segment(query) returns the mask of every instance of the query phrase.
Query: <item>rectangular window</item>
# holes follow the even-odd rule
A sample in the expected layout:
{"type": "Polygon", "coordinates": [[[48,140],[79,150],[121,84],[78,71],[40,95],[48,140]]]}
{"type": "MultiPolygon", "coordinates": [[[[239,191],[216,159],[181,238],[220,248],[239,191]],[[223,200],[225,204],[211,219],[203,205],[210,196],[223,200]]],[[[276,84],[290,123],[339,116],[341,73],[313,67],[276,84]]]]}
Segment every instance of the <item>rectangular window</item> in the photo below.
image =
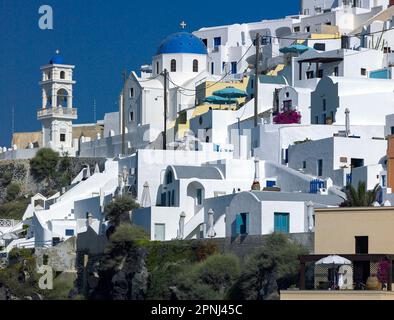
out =
{"type": "Polygon", "coordinates": [[[236,216],[235,227],[236,227],[235,234],[238,235],[245,235],[249,234],[249,213],[241,213],[236,216]]]}
{"type": "Polygon", "coordinates": [[[272,180],[267,180],[266,183],[266,187],[268,188],[275,187],[276,185],[276,181],[272,180]]]}
{"type": "Polygon", "coordinates": [[[207,48],[208,44],[207,39],[202,39],[202,41],[205,45],[207,48]]]}
{"type": "Polygon", "coordinates": [[[214,74],[214,62],[212,62],[211,65],[211,74],[214,74]]]}
{"type": "Polygon", "coordinates": [[[330,112],[332,123],[336,122],[335,121],[335,116],[334,111],[332,111],[330,112]]]}
{"type": "Polygon", "coordinates": [[[361,75],[366,76],[367,74],[367,70],[365,68],[361,68],[361,75]]]}
{"type": "Polygon", "coordinates": [[[320,158],[317,162],[317,176],[321,177],[323,174],[323,160],[321,159],[320,158]]]}
{"type": "Polygon", "coordinates": [[[323,114],[323,124],[327,124],[327,118],[326,114],[323,114]]]}
{"type": "Polygon", "coordinates": [[[165,241],[165,224],[155,224],[154,229],[154,240],[157,241],[165,241]]]}
{"type": "Polygon", "coordinates": [[[221,37],[215,37],[214,40],[214,46],[216,47],[221,45],[221,37]]]}
{"type": "Polygon", "coordinates": [[[326,111],[326,99],[324,99],[322,100],[323,104],[323,111],[326,111]]]}
{"type": "Polygon", "coordinates": [[[284,111],[287,111],[292,109],[292,100],[286,100],[284,101],[283,102],[283,107],[284,111]]]}
{"type": "Polygon", "coordinates": [[[274,232],[289,233],[289,213],[281,213],[275,212],[274,215],[274,232]]]}
{"type": "Polygon", "coordinates": [[[197,189],[197,205],[202,205],[203,200],[202,199],[202,189],[197,189]]]}
{"type": "Polygon", "coordinates": [[[300,32],[300,27],[298,26],[296,27],[294,27],[294,31],[295,33],[300,32]]]}
{"type": "Polygon", "coordinates": [[[64,133],[60,134],[60,142],[65,142],[66,140],[66,134],[62,134],[64,133]]]}
{"type": "Polygon", "coordinates": [[[394,126],[392,126],[391,129],[391,134],[394,135],[394,126]]]}
{"type": "Polygon", "coordinates": [[[302,168],[305,169],[306,169],[307,165],[306,161],[303,161],[302,164],[302,168]]]}
{"type": "Polygon", "coordinates": [[[174,206],[175,206],[175,192],[176,191],[172,190],[171,195],[171,205],[174,206]]]}
{"type": "Polygon", "coordinates": [[[134,97],[134,88],[130,88],[129,96],[130,98],[134,97]]]}
{"type": "Polygon", "coordinates": [[[231,62],[231,72],[232,74],[236,74],[237,72],[237,62],[231,62]]]}
{"type": "Polygon", "coordinates": [[[315,124],[319,124],[319,117],[317,116],[315,116],[315,124]]]}
{"type": "Polygon", "coordinates": [[[339,70],[338,66],[334,68],[334,76],[337,76],[335,77],[339,76],[339,70]]]}
{"type": "Polygon", "coordinates": [[[172,192],[168,191],[167,194],[168,201],[167,201],[169,208],[171,205],[171,193],[172,192]]]}
{"type": "Polygon", "coordinates": [[[307,71],[306,73],[306,77],[307,79],[311,79],[314,78],[314,72],[312,71],[307,71]]]}
{"type": "Polygon", "coordinates": [[[368,236],[356,236],[355,239],[355,248],[356,254],[368,254],[369,252],[369,241],[368,236]]]}
{"type": "Polygon", "coordinates": [[[224,71],[225,70],[226,62],[222,62],[222,71],[224,71]]]}
{"type": "Polygon", "coordinates": [[[130,120],[129,118],[130,121],[134,121],[134,116],[133,112],[130,112],[130,118],[129,116],[130,120]]]}
{"type": "Polygon", "coordinates": [[[316,50],[320,51],[324,51],[326,50],[326,46],[325,43],[315,43],[313,47],[316,50]]]}
{"type": "Polygon", "coordinates": [[[319,69],[317,75],[318,78],[323,78],[324,73],[323,69],[319,69]]]}
{"type": "Polygon", "coordinates": [[[68,236],[74,236],[74,229],[66,229],[65,231],[65,235],[68,236]]]}

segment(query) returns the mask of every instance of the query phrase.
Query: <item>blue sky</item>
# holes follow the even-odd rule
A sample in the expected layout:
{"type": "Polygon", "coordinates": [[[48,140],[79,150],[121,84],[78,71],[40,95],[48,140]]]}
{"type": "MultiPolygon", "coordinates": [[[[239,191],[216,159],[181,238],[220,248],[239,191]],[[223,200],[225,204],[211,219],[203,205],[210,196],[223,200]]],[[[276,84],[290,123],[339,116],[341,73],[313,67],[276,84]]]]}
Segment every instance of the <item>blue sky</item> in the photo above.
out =
{"type": "Polygon", "coordinates": [[[198,1],[174,0],[169,1],[97,0],[0,0],[0,146],[9,146],[11,138],[12,106],[15,110],[15,132],[40,131],[40,124],[36,119],[36,112],[41,103],[41,93],[38,83],[41,76],[39,67],[48,62],[58,48],[67,63],[76,65],[74,76],[77,83],[74,89],[74,106],[78,108],[79,116],[78,123],[94,122],[93,102],[96,98],[97,118],[102,119],[105,112],[117,110],[117,97],[122,87],[121,72],[125,67],[128,71],[138,70],[141,64],[150,63],[151,58],[163,38],[169,34],[180,30],[179,24],[183,19],[187,24],[186,31],[193,31],[203,27],[257,21],[264,19],[277,18],[299,12],[299,0],[268,1],[254,0],[243,2],[202,0],[198,1]],[[38,26],[39,16],[38,9],[43,4],[51,5],[54,13],[54,30],[41,30],[38,26]]]}

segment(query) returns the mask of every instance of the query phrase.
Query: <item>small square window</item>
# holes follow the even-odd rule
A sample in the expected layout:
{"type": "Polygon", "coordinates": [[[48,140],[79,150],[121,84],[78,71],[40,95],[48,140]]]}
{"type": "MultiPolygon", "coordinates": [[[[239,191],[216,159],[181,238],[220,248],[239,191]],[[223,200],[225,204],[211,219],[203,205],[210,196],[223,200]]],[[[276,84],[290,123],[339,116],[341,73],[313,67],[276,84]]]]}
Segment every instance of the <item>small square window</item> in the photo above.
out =
{"type": "Polygon", "coordinates": [[[367,74],[367,70],[365,68],[361,68],[361,75],[366,76],[367,74]]]}
{"type": "Polygon", "coordinates": [[[66,229],[65,231],[65,235],[68,236],[74,236],[74,230],[72,229],[66,229]]]}

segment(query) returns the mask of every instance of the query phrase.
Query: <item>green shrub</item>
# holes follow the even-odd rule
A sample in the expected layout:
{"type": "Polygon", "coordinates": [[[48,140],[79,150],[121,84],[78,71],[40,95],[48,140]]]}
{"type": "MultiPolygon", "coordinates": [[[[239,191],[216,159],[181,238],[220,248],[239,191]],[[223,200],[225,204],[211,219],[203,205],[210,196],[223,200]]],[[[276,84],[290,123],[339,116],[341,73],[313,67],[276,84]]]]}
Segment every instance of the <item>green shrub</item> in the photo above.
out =
{"type": "Polygon", "coordinates": [[[12,201],[16,200],[19,197],[21,190],[20,184],[18,183],[13,182],[7,186],[5,200],[9,202],[12,201]]]}
{"type": "Polygon", "coordinates": [[[20,199],[2,204],[0,206],[0,218],[4,219],[8,219],[21,220],[26,209],[30,202],[30,198],[20,198],[20,199]]]}
{"type": "Polygon", "coordinates": [[[129,215],[128,214],[130,211],[134,209],[139,207],[139,206],[135,201],[134,199],[129,196],[124,196],[117,198],[112,202],[106,206],[105,211],[106,216],[112,225],[118,226],[121,222],[123,220],[128,220],[129,215]]]}
{"type": "Polygon", "coordinates": [[[240,273],[240,266],[239,259],[233,255],[214,255],[207,258],[205,261],[191,265],[186,267],[182,273],[178,275],[176,282],[176,286],[178,294],[178,298],[184,300],[199,300],[224,299],[227,292],[238,278],[240,273]]]}
{"type": "Polygon", "coordinates": [[[111,243],[114,243],[135,242],[146,240],[150,239],[149,238],[146,232],[141,228],[137,226],[133,225],[125,224],[121,224],[111,236],[110,239],[111,243]]]}
{"type": "Polygon", "coordinates": [[[31,173],[38,181],[42,181],[45,179],[50,179],[55,177],[57,172],[57,166],[59,159],[59,154],[51,149],[47,148],[43,148],[38,151],[35,157],[30,160],[31,173]]]}
{"type": "Polygon", "coordinates": [[[215,291],[219,291],[223,292],[233,284],[233,283],[238,277],[240,273],[240,263],[238,257],[234,255],[214,255],[209,257],[203,262],[197,265],[196,269],[198,276],[199,281],[212,287],[215,291]]]}
{"type": "Polygon", "coordinates": [[[12,182],[12,176],[13,176],[11,172],[7,171],[0,174],[0,186],[6,187],[7,186],[12,182]]]}

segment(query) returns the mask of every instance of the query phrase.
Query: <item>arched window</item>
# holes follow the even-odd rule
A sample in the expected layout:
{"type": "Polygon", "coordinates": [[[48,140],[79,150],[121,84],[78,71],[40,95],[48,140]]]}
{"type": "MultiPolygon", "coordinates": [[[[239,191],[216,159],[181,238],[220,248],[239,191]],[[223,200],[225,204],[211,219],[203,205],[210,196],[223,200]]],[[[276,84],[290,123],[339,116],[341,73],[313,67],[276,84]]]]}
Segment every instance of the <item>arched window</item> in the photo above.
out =
{"type": "Polygon", "coordinates": [[[59,89],[57,93],[57,106],[61,106],[61,107],[65,108],[67,107],[68,97],[68,92],[64,89],[59,89]]]}
{"type": "Polygon", "coordinates": [[[172,183],[173,181],[173,176],[172,171],[168,171],[166,175],[166,183],[167,185],[172,183]]]}
{"type": "Polygon", "coordinates": [[[65,71],[61,71],[60,74],[60,79],[65,79],[65,71]]]}
{"type": "Polygon", "coordinates": [[[198,72],[198,61],[199,60],[195,59],[193,61],[193,72],[198,72]]]}
{"type": "Polygon", "coordinates": [[[171,69],[170,67],[171,72],[176,72],[176,61],[177,60],[173,59],[171,61],[171,69]]]}

